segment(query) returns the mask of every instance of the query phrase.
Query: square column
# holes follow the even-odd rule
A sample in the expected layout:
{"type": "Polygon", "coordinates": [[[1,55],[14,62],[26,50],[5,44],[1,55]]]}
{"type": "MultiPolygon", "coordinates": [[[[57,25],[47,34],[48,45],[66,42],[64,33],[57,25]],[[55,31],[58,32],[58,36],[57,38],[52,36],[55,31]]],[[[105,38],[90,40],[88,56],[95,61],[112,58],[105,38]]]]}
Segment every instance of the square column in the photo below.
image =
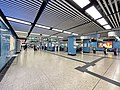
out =
{"type": "Polygon", "coordinates": [[[76,54],[76,49],[75,45],[76,41],[76,37],[74,36],[69,36],[68,39],[68,55],[70,55],[75,56],[76,54]]]}
{"type": "Polygon", "coordinates": [[[86,53],[90,53],[90,39],[84,39],[83,42],[83,52],[86,53]]]}

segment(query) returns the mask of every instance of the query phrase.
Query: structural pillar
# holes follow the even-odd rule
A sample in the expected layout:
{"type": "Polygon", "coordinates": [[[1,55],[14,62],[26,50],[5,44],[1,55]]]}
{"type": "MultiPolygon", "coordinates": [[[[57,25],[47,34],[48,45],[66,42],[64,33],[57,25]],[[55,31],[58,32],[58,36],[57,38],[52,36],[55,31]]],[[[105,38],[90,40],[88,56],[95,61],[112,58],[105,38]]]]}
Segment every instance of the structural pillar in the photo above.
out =
{"type": "Polygon", "coordinates": [[[76,54],[76,46],[75,45],[76,41],[76,37],[74,36],[69,36],[68,39],[68,55],[70,55],[75,56],[76,54]]]}
{"type": "Polygon", "coordinates": [[[90,53],[90,39],[83,39],[83,52],[86,53],[90,53]]]}

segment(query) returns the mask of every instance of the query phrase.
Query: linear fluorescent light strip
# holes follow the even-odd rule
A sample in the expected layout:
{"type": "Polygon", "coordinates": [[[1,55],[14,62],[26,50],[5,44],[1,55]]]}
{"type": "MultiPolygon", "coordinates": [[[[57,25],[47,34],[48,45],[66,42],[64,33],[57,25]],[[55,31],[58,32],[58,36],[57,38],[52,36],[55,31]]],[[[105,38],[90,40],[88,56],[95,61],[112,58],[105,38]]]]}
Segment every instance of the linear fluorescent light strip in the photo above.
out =
{"type": "Polygon", "coordinates": [[[50,36],[53,37],[58,37],[56,36],[50,36]]]}
{"type": "Polygon", "coordinates": [[[31,23],[25,21],[12,18],[8,17],[5,18],[9,21],[11,21],[16,22],[28,25],[31,25],[31,23]]]}
{"type": "Polygon", "coordinates": [[[82,8],[89,4],[91,2],[88,0],[72,0],[76,3],[82,8]]]}
{"type": "Polygon", "coordinates": [[[49,36],[51,35],[42,34],[42,36],[49,36]]]}
{"type": "Polygon", "coordinates": [[[106,28],[104,29],[111,29],[110,25],[106,25],[102,27],[106,28]]]}
{"type": "Polygon", "coordinates": [[[92,6],[86,10],[87,13],[95,19],[97,19],[101,17],[102,17],[102,16],[94,6],[92,6]]]}
{"type": "Polygon", "coordinates": [[[28,32],[16,31],[14,32],[19,33],[26,33],[28,32]]]}
{"type": "Polygon", "coordinates": [[[72,35],[78,36],[78,34],[76,33],[72,33],[72,35]]]}
{"type": "Polygon", "coordinates": [[[55,29],[51,29],[54,30],[52,31],[63,32],[63,30],[55,29]]]}
{"type": "Polygon", "coordinates": [[[57,37],[61,39],[64,37],[57,37]]]}
{"type": "Polygon", "coordinates": [[[41,34],[35,33],[31,33],[31,35],[39,35],[41,34]]]}
{"type": "Polygon", "coordinates": [[[4,21],[0,15],[0,19],[7,27],[9,30],[9,27],[4,21]]]}
{"type": "Polygon", "coordinates": [[[71,32],[65,31],[62,33],[71,34],[71,32]]]}
{"type": "Polygon", "coordinates": [[[0,28],[0,31],[5,31],[3,32],[7,31],[8,31],[8,30],[0,28]]]}
{"type": "Polygon", "coordinates": [[[35,26],[40,28],[49,29],[51,28],[46,26],[36,24],[35,26]]]}
{"type": "Polygon", "coordinates": [[[10,36],[10,34],[2,34],[5,36],[10,36]]]}
{"type": "Polygon", "coordinates": [[[108,24],[106,20],[103,18],[100,19],[96,21],[102,25],[104,25],[108,24]]]}

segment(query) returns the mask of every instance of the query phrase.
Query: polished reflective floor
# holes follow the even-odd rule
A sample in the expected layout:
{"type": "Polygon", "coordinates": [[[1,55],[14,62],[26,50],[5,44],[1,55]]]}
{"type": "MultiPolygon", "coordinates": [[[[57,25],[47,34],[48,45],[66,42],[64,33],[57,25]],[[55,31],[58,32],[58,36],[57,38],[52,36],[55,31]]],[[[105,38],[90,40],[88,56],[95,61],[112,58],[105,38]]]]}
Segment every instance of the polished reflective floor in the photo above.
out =
{"type": "Polygon", "coordinates": [[[112,55],[112,53],[111,53],[107,55],[103,55],[103,52],[99,52],[96,54],[89,53],[83,54],[78,54],[75,56],[69,56],[68,57],[67,52],[53,52],[38,50],[40,51],[34,51],[31,49],[29,49],[25,51],[24,50],[18,55],[8,70],[4,77],[0,83],[0,90],[120,90],[120,55],[116,56],[112,55]]]}

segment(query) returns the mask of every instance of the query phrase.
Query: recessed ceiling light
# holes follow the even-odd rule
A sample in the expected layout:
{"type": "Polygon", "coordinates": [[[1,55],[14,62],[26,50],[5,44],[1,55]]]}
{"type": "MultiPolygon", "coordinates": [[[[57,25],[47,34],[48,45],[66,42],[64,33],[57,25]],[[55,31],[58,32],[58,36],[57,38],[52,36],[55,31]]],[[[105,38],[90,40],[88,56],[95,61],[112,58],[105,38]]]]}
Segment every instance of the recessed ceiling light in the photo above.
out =
{"type": "Polygon", "coordinates": [[[101,17],[102,17],[102,16],[94,6],[92,6],[85,11],[95,19],[97,19],[101,17]]]}
{"type": "Polygon", "coordinates": [[[102,26],[106,29],[111,29],[111,26],[110,25],[109,25],[102,26]]]}
{"type": "Polygon", "coordinates": [[[91,2],[88,0],[72,0],[82,8],[89,4],[91,2]]]}
{"type": "Polygon", "coordinates": [[[108,24],[106,20],[103,18],[99,19],[96,21],[102,25],[108,24]]]}

